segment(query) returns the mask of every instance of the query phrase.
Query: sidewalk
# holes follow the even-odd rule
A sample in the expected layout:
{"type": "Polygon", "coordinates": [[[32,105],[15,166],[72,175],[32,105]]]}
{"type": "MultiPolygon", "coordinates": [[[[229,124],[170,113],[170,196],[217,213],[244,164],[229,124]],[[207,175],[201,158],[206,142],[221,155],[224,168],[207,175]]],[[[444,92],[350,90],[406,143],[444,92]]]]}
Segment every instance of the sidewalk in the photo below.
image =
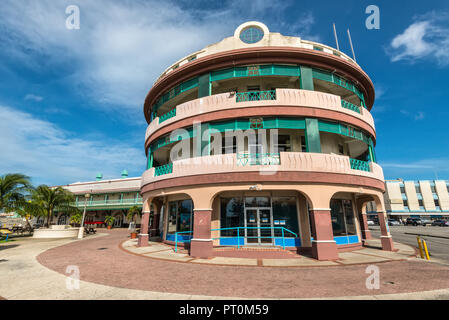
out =
{"type": "Polygon", "coordinates": [[[366,276],[366,265],[345,265],[286,267],[239,265],[225,265],[185,262],[177,262],[151,258],[126,252],[119,247],[128,236],[126,231],[112,229],[112,232],[100,233],[82,240],[48,240],[26,239],[0,246],[0,296],[9,299],[196,299],[318,299],[424,299],[449,299],[449,272],[449,268],[418,259],[408,258],[376,264],[381,270],[381,286],[379,290],[367,290],[365,286],[366,276]],[[70,265],[79,266],[81,279],[79,290],[68,290],[66,286],[66,268],[70,265]]]}
{"type": "Polygon", "coordinates": [[[155,259],[169,261],[210,265],[245,266],[274,267],[316,267],[331,266],[354,265],[379,263],[391,261],[400,261],[415,258],[415,250],[410,246],[398,243],[394,243],[398,252],[390,252],[381,250],[381,245],[380,240],[368,240],[368,247],[356,251],[339,253],[340,260],[334,261],[320,261],[304,256],[291,253],[292,258],[273,259],[261,258],[249,258],[227,257],[218,256],[208,259],[196,259],[191,257],[183,250],[179,249],[176,253],[173,247],[159,242],[150,242],[149,247],[137,247],[137,239],[129,239],[121,244],[122,249],[132,254],[155,259]]]}

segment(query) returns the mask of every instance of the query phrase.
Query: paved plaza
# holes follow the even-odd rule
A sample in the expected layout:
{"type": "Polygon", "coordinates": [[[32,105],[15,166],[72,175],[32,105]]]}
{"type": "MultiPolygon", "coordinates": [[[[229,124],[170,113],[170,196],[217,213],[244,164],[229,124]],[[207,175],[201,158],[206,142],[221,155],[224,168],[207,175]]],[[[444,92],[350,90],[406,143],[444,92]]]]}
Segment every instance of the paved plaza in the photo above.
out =
{"type": "Polygon", "coordinates": [[[175,253],[172,248],[160,243],[153,243],[148,247],[138,249],[126,230],[119,229],[110,231],[104,231],[82,240],[38,240],[29,238],[17,239],[0,247],[0,296],[9,299],[239,299],[243,298],[258,299],[338,298],[343,299],[449,299],[449,267],[412,257],[415,249],[396,243],[398,253],[384,252],[376,248],[376,240],[369,248],[340,254],[340,260],[333,262],[318,262],[303,256],[287,259],[278,259],[276,263],[270,259],[247,259],[220,257],[205,260],[188,257],[185,253],[175,253]],[[380,289],[371,290],[366,287],[367,265],[376,265],[380,271],[380,289]],[[68,265],[79,268],[81,281],[79,289],[69,290],[66,285],[68,265]]]}

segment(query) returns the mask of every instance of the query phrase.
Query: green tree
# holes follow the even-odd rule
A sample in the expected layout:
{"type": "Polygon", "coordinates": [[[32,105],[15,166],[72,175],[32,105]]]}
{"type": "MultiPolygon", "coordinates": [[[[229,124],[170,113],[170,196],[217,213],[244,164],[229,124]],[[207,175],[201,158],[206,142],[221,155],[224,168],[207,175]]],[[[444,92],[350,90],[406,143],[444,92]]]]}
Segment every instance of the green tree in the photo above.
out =
{"type": "Polygon", "coordinates": [[[111,215],[109,215],[105,217],[104,221],[108,226],[112,226],[115,220],[115,217],[111,215]]]}
{"type": "Polygon", "coordinates": [[[79,212],[71,216],[70,221],[70,223],[77,224],[81,224],[83,215],[81,214],[83,213],[79,212]]]}
{"type": "Polygon", "coordinates": [[[31,196],[32,202],[44,212],[47,219],[46,226],[49,227],[50,220],[54,213],[55,209],[59,211],[70,213],[76,213],[80,211],[77,208],[71,205],[75,200],[74,195],[69,191],[61,187],[57,187],[53,188],[46,185],[40,185],[33,191],[31,196]]]}
{"type": "Polygon", "coordinates": [[[141,208],[140,208],[137,206],[133,206],[128,210],[127,219],[132,221],[135,222],[136,217],[141,215],[141,208]]]}
{"type": "Polygon", "coordinates": [[[13,173],[11,174],[7,174],[0,176],[0,211],[3,210],[7,212],[13,211],[22,205],[26,199],[26,195],[30,192],[31,188],[30,178],[25,175],[17,173],[13,173]]]}

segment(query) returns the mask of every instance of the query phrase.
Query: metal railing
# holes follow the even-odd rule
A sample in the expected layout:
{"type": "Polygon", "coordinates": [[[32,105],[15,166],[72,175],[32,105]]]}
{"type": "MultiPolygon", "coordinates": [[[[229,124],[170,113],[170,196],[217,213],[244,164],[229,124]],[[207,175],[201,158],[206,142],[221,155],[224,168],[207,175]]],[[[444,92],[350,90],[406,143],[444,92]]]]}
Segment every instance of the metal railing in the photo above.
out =
{"type": "Polygon", "coordinates": [[[252,165],[280,165],[280,153],[252,153],[247,152],[243,153],[237,153],[237,164],[241,166],[252,165]]]}
{"type": "Polygon", "coordinates": [[[154,175],[155,177],[163,175],[172,173],[173,171],[173,163],[171,163],[157,167],[155,167],[155,171],[154,175]]]}
{"type": "Polygon", "coordinates": [[[236,95],[236,102],[256,101],[263,100],[276,100],[276,91],[274,90],[269,90],[267,91],[257,91],[241,92],[237,92],[236,95]]]}
{"type": "MultiPolygon", "coordinates": [[[[283,227],[234,227],[232,228],[225,228],[211,229],[211,231],[233,230],[237,230],[237,247],[240,248],[240,239],[271,239],[282,238],[282,247],[285,251],[285,232],[292,234],[296,238],[298,238],[298,235],[292,231],[283,227]],[[241,236],[240,230],[250,230],[248,229],[254,230],[258,230],[257,229],[261,230],[263,229],[268,230],[273,230],[273,236],[241,236]],[[274,236],[274,230],[281,230],[281,236],[274,236]]],[[[181,232],[175,232],[175,252],[177,252],[178,244],[178,234],[188,233],[192,233],[194,231],[185,231],[181,232]]],[[[217,240],[223,238],[229,238],[227,237],[216,237],[211,240],[217,240]]],[[[186,242],[190,242],[190,238],[189,240],[186,242]]],[[[275,239],[274,242],[275,245],[275,239]]]]}
{"type": "Polygon", "coordinates": [[[161,123],[171,118],[176,116],[176,106],[175,108],[168,112],[164,114],[159,117],[159,123],[161,123]]]}
{"type": "Polygon", "coordinates": [[[361,113],[360,109],[361,108],[353,104],[342,99],[341,101],[341,105],[342,107],[356,112],[360,114],[361,113]]]}
{"type": "Polygon", "coordinates": [[[351,169],[363,171],[371,172],[371,168],[370,167],[369,162],[355,159],[350,158],[350,163],[351,169]]]}

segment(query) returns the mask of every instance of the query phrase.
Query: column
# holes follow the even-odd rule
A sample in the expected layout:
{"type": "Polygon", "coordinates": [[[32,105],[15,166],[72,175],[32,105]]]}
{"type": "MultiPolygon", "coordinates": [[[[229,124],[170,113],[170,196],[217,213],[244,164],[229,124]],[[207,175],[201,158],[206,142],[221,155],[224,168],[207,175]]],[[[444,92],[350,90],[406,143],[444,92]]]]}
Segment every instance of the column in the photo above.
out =
{"type": "Polygon", "coordinates": [[[143,203],[142,213],[141,224],[140,232],[138,236],[138,242],[137,246],[140,247],[145,247],[149,245],[148,243],[149,237],[148,233],[149,225],[150,210],[151,206],[152,198],[145,200],[143,203]]]}
{"type": "Polygon", "coordinates": [[[313,77],[313,73],[312,68],[303,66],[301,66],[300,69],[300,88],[306,90],[314,90],[313,77]]]}
{"type": "Polygon", "coordinates": [[[379,223],[381,231],[381,237],[382,250],[389,251],[395,251],[391,234],[390,233],[388,225],[387,214],[385,211],[378,211],[378,215],[379,223]]]}
{"type": "Polygon", "coordinates": [[[362,240],[368,240],[372,239],[371,235],[371,231],[369,229],[367,221],[366,206],[367,202],[358,202],[357,205],[357,210],[359,217],[360,221],[360,225],[362,237],[362,240]]]}
{"type": "Polygon", "coordinates": [[[321,147],[320,136],[318,120],[314,119],[306,118],[305,121],[306,128],[305,132],[306,144],[307,152],[317,153],[321,153],[321,147]]]}
{"type": "Polygon", "coordinates": [[[198,98],[200,98],[211,95],[211,90],[210,75],[211,74],[207,73],[200,76],[199,75],[198,82],[198,98]]]}
{"type": "Polygon", "coordinates": [[[303,195],[299,194],[298,197],[297,202],[299,215],[298,213],[299,220],[298,218],[300,229],[300,233],[301,247],[304,248],[309,248],[309,251],[312,245],[311,242],[311,237],[309,215],[306,198],[303,195]]]}
{"type": "Polygon", "coordinates": [[[151,214],[150,212],[151,224],[149,230],[149,236],[151,237],[158,236],[159,225],[160,213],[162,205],[161,201],[153,200],[153,203],[154,211],[151,218],[151,214]]]}
{"type": "Polygon", "coordinates": [[[211,238],[211,221],[212,209],[193,209],[194,214],[193,237],[190,244],[190,256],[198,258],[208,258],[212,256],[213,246],[213,241],[211,238]]]}
{"type": "Polygon", "coordinates": [[[339,259],[338,254],[337,245],[333,238],[333,233],[331,217],[331,213],[330,209],[314,209],[311,214],[311,220],[313,234],[312,247],[312,255],[315,259],[320,260],[335,260],[339,259]]]}

